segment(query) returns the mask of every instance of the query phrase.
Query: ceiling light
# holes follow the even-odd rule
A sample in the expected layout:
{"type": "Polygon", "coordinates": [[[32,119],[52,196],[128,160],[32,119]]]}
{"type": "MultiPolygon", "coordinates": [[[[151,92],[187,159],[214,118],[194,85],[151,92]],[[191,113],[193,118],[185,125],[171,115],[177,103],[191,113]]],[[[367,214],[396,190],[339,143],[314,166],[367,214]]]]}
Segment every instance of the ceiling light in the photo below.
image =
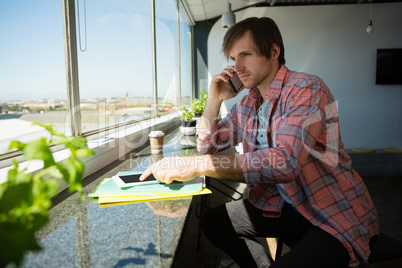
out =
{"type": "Polygon", "coordinates": [[[231,5],[228,1],[227,6],[227,10],[222,16],[222,25],[224,28],[228,28],[233,25],[234,25],[236,21],[235,16],[235,15],[231,10],[231,5]]]}
{"type": "Polygon", "coordinates": [[[369,34],[373,32],[374,30],[373,26],[372,25],[372,20],[370,19],[368,23],[368,25],[366,29],[366,32],[369,34]]]}
{"type": "Polygon", "coordinates": [[[371,16],[372,4],[372,0],[370,0],[370,14],[367,29],[366,27],[366,32],[369,34],[373,32],[374,30],[372,23],[371,16]]]}

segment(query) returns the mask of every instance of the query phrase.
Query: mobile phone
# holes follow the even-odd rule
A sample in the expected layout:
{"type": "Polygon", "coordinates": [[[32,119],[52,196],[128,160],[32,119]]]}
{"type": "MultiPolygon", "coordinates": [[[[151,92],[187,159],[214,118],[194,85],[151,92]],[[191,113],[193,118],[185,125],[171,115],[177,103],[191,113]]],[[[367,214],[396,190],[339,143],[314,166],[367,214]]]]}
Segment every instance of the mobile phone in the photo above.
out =
{"type": "Polygon", "coordinates": [[[128,187],[132,186],[148,184],[153,183],[159,183],[153,175],[154,174],[149,175],[145,180],[141,181],[139,181],[141,174],[133,174],[129,172],[119,172],[118,174],[112,177],[112,178],[121,188],[124,187],[128,187]]]}
{"type": "Polygon", "coordinates": [[[229,77],[229,83],[232,89],[235,93],[237,93],[243,88],[243,84],[238,75],[236,72],[233,72],[234,76],[233,77],[229,77]]]}

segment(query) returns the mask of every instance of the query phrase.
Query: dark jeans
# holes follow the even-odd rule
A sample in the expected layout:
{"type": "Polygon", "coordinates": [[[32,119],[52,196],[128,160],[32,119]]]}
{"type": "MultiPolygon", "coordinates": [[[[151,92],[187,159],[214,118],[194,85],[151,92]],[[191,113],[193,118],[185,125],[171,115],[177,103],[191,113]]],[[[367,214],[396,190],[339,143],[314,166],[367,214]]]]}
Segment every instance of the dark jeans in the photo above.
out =
{"type": "Polygon", "coordinates": [[[232,202],[213,208],[206,213],[202,220],[202,228],[204,233],[211,242],[226,253],[241,267],[306,267],[310,268],[315,267],[347,267],[350,259],[347,251],[340,241],[328,233],[313,225],[307,220],[290,205],[286,204],[280,218],[267,218],[262,216],[262,211],[256,208],[247,200],[241,200],[232,202]],[[274,263],[265,248],[254,237],[275,237],[290,238],[297,242],[290,252],[284,255],[274,263]]]}

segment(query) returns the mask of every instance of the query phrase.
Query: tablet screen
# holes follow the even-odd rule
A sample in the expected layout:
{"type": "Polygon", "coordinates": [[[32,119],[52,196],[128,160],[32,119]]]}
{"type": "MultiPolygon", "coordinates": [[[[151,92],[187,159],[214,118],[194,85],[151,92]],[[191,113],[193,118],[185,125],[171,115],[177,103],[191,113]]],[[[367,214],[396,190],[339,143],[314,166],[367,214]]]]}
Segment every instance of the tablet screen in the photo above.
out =
{"type": "Polygon", "coordinates": [[[127,184],[128,183],[145,182],[150,181],[154,181],[157,179],[152,175],[154,174],[149,175],[145,180],[141,181],[139,181],[141,174],[134,174],[130,175],[120,175],[119,178],[127,184]]]}

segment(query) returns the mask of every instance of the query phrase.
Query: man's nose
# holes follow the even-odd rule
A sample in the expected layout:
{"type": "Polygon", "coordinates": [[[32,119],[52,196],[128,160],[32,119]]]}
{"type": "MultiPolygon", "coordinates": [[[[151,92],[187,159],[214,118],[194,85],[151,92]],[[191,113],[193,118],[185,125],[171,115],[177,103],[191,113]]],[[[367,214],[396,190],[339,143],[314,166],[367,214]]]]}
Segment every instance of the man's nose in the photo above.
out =
{"type": "Polygon", "coordinates": [[[244,67],[240,60],[235,60],[234,65],[234,71],[237,72],[241,71],[244,67]]]}

